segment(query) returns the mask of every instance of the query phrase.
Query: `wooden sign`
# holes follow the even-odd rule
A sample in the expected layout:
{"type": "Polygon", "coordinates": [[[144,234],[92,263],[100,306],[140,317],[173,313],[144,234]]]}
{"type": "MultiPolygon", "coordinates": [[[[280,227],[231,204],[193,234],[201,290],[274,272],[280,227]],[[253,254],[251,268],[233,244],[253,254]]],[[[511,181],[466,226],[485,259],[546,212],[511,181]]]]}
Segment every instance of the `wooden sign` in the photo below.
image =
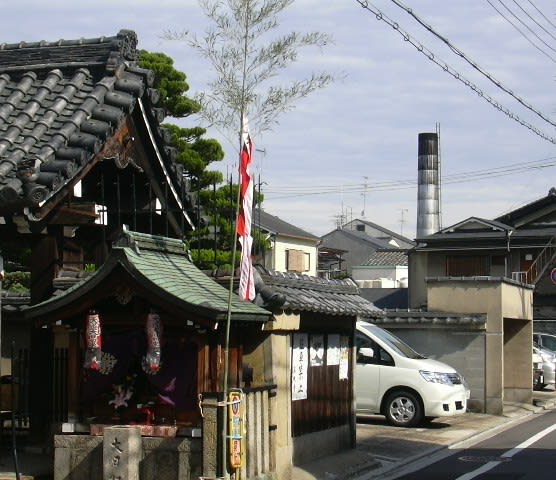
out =
{"type": "Polygon", "coordinates": [[[244,438],[245,426],[245,398],[243,392],[239,389],[234,389],[229,392],[228,397],[229,440],[229,452],[230,466],[233,468],[241,468],[243,465],[245,446],[244,438]]]}

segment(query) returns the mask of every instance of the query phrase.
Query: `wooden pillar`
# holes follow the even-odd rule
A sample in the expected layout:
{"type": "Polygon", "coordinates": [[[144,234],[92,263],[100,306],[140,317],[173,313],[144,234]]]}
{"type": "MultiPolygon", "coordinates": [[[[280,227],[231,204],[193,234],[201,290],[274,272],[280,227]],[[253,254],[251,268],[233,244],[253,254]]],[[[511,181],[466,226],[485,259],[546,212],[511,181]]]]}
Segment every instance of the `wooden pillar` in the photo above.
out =
{"type": "Polygon", "coordinates": [[[50,431],[52,396],[52,367],[53,347],[52,330],[44,328],[33,328],[31,332],[30,353],[30,396],[29,400],[30,414],[30,435],[33,440],[38,442],[45,441],[50,431]]]}

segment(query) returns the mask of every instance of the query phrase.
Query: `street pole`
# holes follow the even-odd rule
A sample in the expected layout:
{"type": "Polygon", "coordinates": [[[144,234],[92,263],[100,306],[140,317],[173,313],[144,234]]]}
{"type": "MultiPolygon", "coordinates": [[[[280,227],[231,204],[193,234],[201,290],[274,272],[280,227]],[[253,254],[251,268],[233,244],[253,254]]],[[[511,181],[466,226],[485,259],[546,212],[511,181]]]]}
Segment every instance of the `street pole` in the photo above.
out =
{"type": "Polygon", "coordinates": [[[0,250],[0,382],[2,375],[2,283],[4,279],[4,269],[3,256],[0,250]]]}

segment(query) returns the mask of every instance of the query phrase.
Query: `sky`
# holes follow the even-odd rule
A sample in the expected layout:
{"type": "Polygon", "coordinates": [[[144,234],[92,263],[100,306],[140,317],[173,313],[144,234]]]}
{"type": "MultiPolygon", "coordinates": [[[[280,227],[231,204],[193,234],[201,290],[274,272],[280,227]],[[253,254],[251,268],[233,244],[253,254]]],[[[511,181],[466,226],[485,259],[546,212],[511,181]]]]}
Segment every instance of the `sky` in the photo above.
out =
{"type": "MultiPolygon", "coordinates": [[[[354,0],[297,0],[278,17],[281,33],[318,31],[332,35],[334,42],[321,49],[301,49],[298,61],[279,77],[278,83],[305,78],[315,71],[327,71],[339,77],[333,84],[296,102],[295,109],[280,116],[274,128],[255,139],[254,174],[264,196],[264,210],[317,236],[333,231],[341,220],[365,219],[410,238],[415,238],[417,210],[417,146],[419,132],[440,132],[441,192],[441,226],[445,228],[473,216],[489,220],[546,195],[553,185],[556,161],[556,83],[556,4],[550,0],[376,0],[367,2],[354,0]]],[[[122,28],[136,31],[139,41],[138,48],[169,55],[187,76],[191,95],[203,91],[215,75],[209,63],[183,42],[163,39],[164,31],[187,31],[201,34],[209,24],[196,0],[101,0],[76,2],[68,0],[17,0],[0,17],[0,43],[114,36],[122,28]]],[[[206,136],[219,139],[226,152],[226,158],[211,167],[237,175],[237,145],[210,128],[206,136]]],[[[192,117],[184,125],[199,125],[201,119],[192,117]]]]}

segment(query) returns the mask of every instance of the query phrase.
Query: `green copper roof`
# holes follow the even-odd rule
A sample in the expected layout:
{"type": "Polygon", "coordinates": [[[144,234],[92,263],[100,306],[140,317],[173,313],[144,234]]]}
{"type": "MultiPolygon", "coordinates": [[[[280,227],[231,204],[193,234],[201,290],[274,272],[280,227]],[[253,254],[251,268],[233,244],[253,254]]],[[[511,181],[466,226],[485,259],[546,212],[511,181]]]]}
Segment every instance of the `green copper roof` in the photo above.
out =
{"type": "MultiPolygon", "coordinates": [[[[81,298],[94,288],[98,286],[118,267],[122,267],[134,281],[149,289],[153,295],[162,298],[187,312],[194,313],[216,321],[226,320],[229,294],[227,289],[208,277],[191,262],[182,241],[157,236],[126,231],[114,245],[107,261],[92,275],[60,295],[51,298],[26,310],[26,316],[35,317],[64,306],[81,298]]],[[[264,322],[270,320],[270,312],[250,302],[242,301],[236,294],[232,294],[231,313],[231,320],[264,322]]]]}

